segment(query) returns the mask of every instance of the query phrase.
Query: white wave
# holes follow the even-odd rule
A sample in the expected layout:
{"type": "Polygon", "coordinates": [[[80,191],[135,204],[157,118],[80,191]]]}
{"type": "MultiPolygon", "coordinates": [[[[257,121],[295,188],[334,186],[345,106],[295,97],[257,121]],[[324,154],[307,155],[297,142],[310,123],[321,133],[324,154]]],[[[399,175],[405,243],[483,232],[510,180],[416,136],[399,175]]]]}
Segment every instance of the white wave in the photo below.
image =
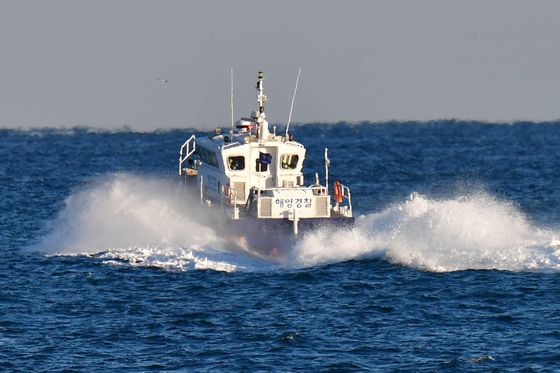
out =
{"type": "Polygon", "coordinates": [[[494,269],[515,271],[534,270],[560,270],[560,251],[557,245],[559,234],[553,231],[540,229],[529,222],[520,211],[511,204],[484,194],[447,200],[434,200],[415,194],[405,203],[392,206],[381,212],[358,217],[354,230],[338,231],[317,231],[306,235],[296,249],[296,261],[307,266],[340,261],[367,256],[383,256],[392,262],[432,271],[451,271],[471,269],[494,269]]]}
{"type": "Polygon", "coordinates": [[[277,258],[263,260],[241,249],[241,239],[237,242],[222,238],[217,229],[217,221],[208,215],[198,202],[175,183],[154,178],[127,174],[116,174],[105,178],[75,193],[66,199],[64,208],[52,224],[51,232],[33,248],[51,255],[95,255],[109,264],[123,263],[178,270],[209,269],[224,271],[247,270],[272,270],[280,267],[297,268],[344,261],[366,257],[383,257],[395,263],[431,271],[450,271],[470,269],[495,269],[516,271],[531,270],[560,270],[560,233],[536,227],[512,204],[485,194],[437,201],[417,194],[403,203],[391,206],[382,211],[357,218],[355,228],[337,231],[319,230],[307,233],[295,244],[286,263],[279,264],[277,258]]]}
{"type": "Polygon", "coordinates": [[[72,195],[66,199],[64,208],[52,225],[51,232],[32,248],[51,255],[97,255],[115,263],[115,259],[135,265],[153,266],[178,270],[191,269],[209,269],[232,271],[237,269],[258,268],[262,263],[254,258],[237,254],[235,244],[221,238],[213,227],[217,224],[183,188],[171,182],[154,178],[137,176],[122,173],[110,176],[72,195]]]}
{"type": "MultiPolygon", "coordinates": [[[[175,270],[210,269],[218,271],[232,272],[241,268],[237,265],[233,264],[223,260],[215,260],[209,259],[209,250],[205,250],[190,248],[189,249],[178,247],[175,248],[169,247],[162,248],[158,247],[130,247],[132,248],[112,249],[99,255],[105,264],[121,265],[124,261],[129,264],[135,266],[144,266],[175,270]]],[[[221,255],[219,253],[214,253],[215,258],[221,255]]]]}

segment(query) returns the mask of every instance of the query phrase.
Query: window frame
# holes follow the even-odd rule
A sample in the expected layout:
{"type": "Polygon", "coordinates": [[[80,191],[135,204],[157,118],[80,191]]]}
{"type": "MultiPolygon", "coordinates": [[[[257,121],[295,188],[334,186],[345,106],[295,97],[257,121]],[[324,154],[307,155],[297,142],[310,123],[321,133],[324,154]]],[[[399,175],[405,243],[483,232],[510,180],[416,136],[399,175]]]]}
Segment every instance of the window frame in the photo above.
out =
{"type": "Polygon", "coordinates": [[[293,170],[297,169],[299,162],[299,154],[287,153],[283,154],[280,159],[280,168],[283,170],[293,170]],[[284,162],[285,157],[289,157],[290,162],[284,162]],[[295,158],[295,164],[291,159],[295,158]],[[283,167],[286,165],[288,167],[283,167]]]}
{"type": "Polygon", "coordinates": [[[245,156],[241,155],[233,155],[227,157],[227,164],[228,170],[233,171],[244,171],[245,169],[245,156]],[[242,167],[240,168],[232,168],[230,164],[230,159],[232,159],[233,158],[241,158],[242,160],[242,167]]]}

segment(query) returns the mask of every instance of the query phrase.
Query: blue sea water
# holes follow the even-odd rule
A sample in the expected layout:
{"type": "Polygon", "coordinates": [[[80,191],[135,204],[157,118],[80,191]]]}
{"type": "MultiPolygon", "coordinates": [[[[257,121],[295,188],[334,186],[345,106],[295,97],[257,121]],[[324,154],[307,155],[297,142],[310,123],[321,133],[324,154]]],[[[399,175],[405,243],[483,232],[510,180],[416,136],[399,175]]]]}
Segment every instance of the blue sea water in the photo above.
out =
{"type": "Polygon", "coordinates": [[[307,146],[306,180],[313,180],[315,170],[322,175],[324,146],[329,148],[332,175],[351,187],[357,226],[350,231],[312,231],[296,243],[287,262],[266,261],[232,249],[230,237],[219,237],[179,185],[176,174],[179,147],[192,130],[174,130],[145,133],[76,129],[0,130],[0,370],[9,372],[204,371],[248,372],[263,371],[395,371],[552,372],[560,370],[560,122],[499,124],[472,122],[440,121],[423,123],[306,124],[292,128],[296,139],[307,146]]]}

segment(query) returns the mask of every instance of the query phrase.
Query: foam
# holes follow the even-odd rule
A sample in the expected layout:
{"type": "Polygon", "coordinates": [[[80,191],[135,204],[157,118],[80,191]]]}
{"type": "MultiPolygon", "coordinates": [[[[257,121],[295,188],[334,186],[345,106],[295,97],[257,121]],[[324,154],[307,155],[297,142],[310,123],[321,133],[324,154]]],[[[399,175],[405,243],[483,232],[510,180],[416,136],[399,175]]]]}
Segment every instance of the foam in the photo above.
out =
{"type": "Polygon", "coordinates": [[[177,270],[196,269],[209,269],[232,271],[239,269],[255,268],[261,264],[253,258],[234,254],[235,245],[221,238],[213,228],[217,223],[200,207],[200,203],[177,184],[173,182],[150,177],[118,173],[104,178],[76,192],[65,200],[65,206],[58,216],[51,224],[51,232],[31,249],[51,255],[93,255],[106,259],[108,264],[125,261],[133,265],[151,266],[177,270]]]}
{"type": "Polygon", "coordinates": [[[245,267],[233,264],[223,260],[213,260],[208,258],[208,253],[204,253],[204,251],[191,248],[188,249],[179,247],[166,247],[162,248],[158,247],[128,247],[130,248],[112,249],[99,255],[104,264],[121,265],[125,262],[133,266],[141,266],[183,271],[188,270],[195,270],[210,269],[218,271],[232,272],[245,267]]]}
{"type": "Polygon", "coordinates": [[[51,232],[32,248],[50,255],[86,255],[99,257],[108,265],[126,264],[136,266],[147,266],[175,270],[211,269],[222,271],[275,270],[279,268],[299,268],[372,257],[385,258],[394,263],[430,271],[451,271],[471,269],[493,269],[518,271],[560,270],[560,233],[534,226],[513,204],[482,193],[442,200],[414,194],[408,200],[388,207],[381,212],[367,214],[356,218],[356,228],[336,231],[320,229],[306,234],[293,247],[287,260],[280,264],[276,259],[264,260],[242,250],[240,243],[220,236],[216,227],[218,223],[201,207],[199,201],[174,182],[151,177],[120,173],[105,177],[77,191],[66,199],[64,208],[51,224],[51,232]]]}
{"type": "Polygon", "coordinates": [[[487,194],[481,194],[453,199],[441,200],[430,199],[414,193],[409,200],[389,207],[382,212],[360,216],[357,220],[355,229],[337,232],[319,231],[310,233],[298,244],[296,260],[303,265],[309,266],[371,256],[384,257],[392,262],[421,269],[440,272],[473,269],[494,269],[515,271],[536,270],[560,270],[560,251],[558,247],[558,232],[539,228],[530,223],[518,209],[509,202],[499,200],[487,194]]]}

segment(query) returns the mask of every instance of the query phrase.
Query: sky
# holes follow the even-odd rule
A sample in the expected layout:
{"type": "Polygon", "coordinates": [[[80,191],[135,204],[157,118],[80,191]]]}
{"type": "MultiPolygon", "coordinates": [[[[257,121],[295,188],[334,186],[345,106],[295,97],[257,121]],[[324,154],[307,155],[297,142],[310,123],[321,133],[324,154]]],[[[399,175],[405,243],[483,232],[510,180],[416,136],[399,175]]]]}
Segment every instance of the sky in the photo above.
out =
{"type": "Polygon", "coordinates": [[[496,121],[530,120],[541,121],[560,119],[560,34],[560,1],[478,0],[385,0],[351,1],[311,0],[254,1],[80,0],[3,0],[0,4],[0,128],[59,127],[84,126],[113,129],[128,127],[138,130],[174,128],[211,128],[230,125],[230,67],[234,67],[234,117],[246,116],[257,107],[255,85],[257,71],[264,70],[267,115],[270,122],[281,125],[287,122],[298,69],[302,69],[292,120],[296,123],[316,122],[457,119],[496,121]]]}

